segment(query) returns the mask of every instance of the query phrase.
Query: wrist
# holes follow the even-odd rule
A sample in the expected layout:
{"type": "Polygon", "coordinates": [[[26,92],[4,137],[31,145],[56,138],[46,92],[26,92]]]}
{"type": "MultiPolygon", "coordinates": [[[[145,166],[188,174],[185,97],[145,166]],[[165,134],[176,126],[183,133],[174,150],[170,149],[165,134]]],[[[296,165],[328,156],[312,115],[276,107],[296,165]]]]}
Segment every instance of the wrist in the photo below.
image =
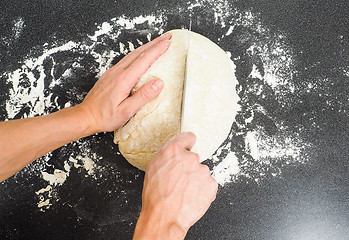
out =
{"type": "Polygon", "coordinates": [[[141,212],[140,216],[137,223],[133,240],[149,240],[147,239],[156,240],[168,239],[173,240],[182,240],[186,237],[187,230],[182,228],[176,221],[171,221],[169,216],[161,214],[161,212],[152,211],[151,213],[141,212]]]}
{"type": "Polygon", "coordinates": [[[66,111],[71,113],[71,116],[72,120],[76,125],[77,130],[80,132],[80,138],[88,136],[98,132],[98,131],[95,127],[95,126],[94,122],[90,120],[91,118],[88,111],[80,104],[78,104],[78,105],[64,109],[66,111]]]}

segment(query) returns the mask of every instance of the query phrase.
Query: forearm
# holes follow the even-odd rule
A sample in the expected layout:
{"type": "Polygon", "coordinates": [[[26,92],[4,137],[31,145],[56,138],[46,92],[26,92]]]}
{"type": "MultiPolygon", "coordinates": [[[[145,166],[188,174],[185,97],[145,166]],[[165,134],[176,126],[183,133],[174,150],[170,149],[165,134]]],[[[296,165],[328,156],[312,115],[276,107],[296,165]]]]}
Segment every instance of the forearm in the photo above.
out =
{"type": "Polygon", "coordinates": [[[11,176],[39,157],[70,142],[89,135],[94,132],[85,115],[84,109],[79,106],[76,106],[58,111],[49,115],[32,118],[8,121],[0,123],[0,182],[11,176]]]}
{"type": "Polygon", "coordinates": [[[160,240],[164,239],[175,240],[183,240],[185,237],[187,231],[183,230],[176,222],[167,222],[170,218],[156,211],[153,211],[148,214],[142,212],[137,222],[137,223],[134,235],[133,240],[160,240]]]}

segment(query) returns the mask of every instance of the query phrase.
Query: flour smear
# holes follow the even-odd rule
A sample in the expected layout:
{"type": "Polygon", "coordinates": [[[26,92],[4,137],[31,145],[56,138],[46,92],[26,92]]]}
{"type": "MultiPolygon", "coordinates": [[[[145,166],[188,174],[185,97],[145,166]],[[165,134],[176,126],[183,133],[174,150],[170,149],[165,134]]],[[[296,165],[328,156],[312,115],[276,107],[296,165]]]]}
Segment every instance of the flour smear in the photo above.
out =
{"type": "MultiPolygon", "coordinates": [[[[251,68],[249,78],[258,80],[262,85],[257,84],[249,86],[245,92],[249,92],[260,98],[264,98],[263,86],[270,86],[279,105],[287,106],[286,98],[296,90],[289,77],[293,75],[292,62],[292,52],[284,42],[282,34],[275,35],[267,29],[252,12],[242,12],[230,6],[228,1],[220,1],[189,1],[186,8],[170,9],[162,9],[155,13],[148,15],[143,15],[132,18],[125,16],[119,16],[97,25],[94,34],[87,34],[83,41],[75,42],[71,40],[53,41],[35,48],[39,55],[25,57],[20,68],[11,72],[5,72],[0,75],[11,87],[5,106],[7,114],[6,119],[24,118],[47,114],[54,111],[77,104],[82,101],[86,93],[74,88],[74,81],[79,78],[78,72],[93,72],[96,78],[100,76],[113,65],[113,60],[124,55],[167,30],[168,14],[174,12],[182,12],[191,16],[198,16],[203,9],[209,9],[213,17],[215,26],[219,26],[222,30],[222,34],[215,39],[210,39],[219,45],[232,37],[237,36],[235,31],[238,26],[254,29],[255,33],[265,37],[261,40],[252,41],[245,53],[249,56],[258,55],[264,67],[263,71],[256,64],[251,68]],[[61,92],[55,92],[54,89],[69,89],[69,97],[61,95],[61,92]],[[125,40],[126,34],[133,34],[134,38],[125,40]],[[93,64],[86,64],[83,59],[89,59],[93,64]]],[[[211,172],[221,186],[237,181],[242,176],[257,182],[263,179],[267,174],[268,169],[274,169],[272,176],[282,176],[282,168],[277,166],[284,164],[304,163],[308,160],[304,152],[310,145],[302,140],[297,134],[286,135],[278,134],[271,136],[265,133],[263,129],[258,128],[250,129],[248,124],[253,123],[257,112],[268,115],[268,111],[261,105],[251,104],[248,96],[243,95],[238,87],[241,99],[239,109],[241,117],[246,112],[250,113],[232,125],[238,128],[233,130],[211,159],[215,163],[211,172]],[[236,136],[242,138],[244,145],[243,154],[234,149],[234,140],[236,136]],[[246,155],[250,157],[250,161],[246,161],[246,155]],[[245,159],[241,159],[242,154],[245,159]]],[[[103,156],[93,151],[88,140],[81,139],[73,143],[77,150],[74,155],[70,156],[60,167],[55,167],[50,161],[52,153],[46,155],[25,168],[17,177],[29,175],[39,175],[47,184],[34,192],[38,198],[37,207],[44,212],[51,207],[54,203],[60,200],[59,189],[71,177],[73,170],[84,170],[73,174],[85,174],[86,178],[98,179],[109,170],[101,165],[103,156]]],[[[21,18],[14,25],[13,39],[17,38],[26,24],[21,18]]],[[[222,49],[232,53],[232,61],[239,62],[240,58],[228,47],[222,49]]],[[[281,122],[277,122],[279,129],[287,128],[281,122]]],[[[196,18],[194,22],[200,28],[200,19],[196,18]]]]}

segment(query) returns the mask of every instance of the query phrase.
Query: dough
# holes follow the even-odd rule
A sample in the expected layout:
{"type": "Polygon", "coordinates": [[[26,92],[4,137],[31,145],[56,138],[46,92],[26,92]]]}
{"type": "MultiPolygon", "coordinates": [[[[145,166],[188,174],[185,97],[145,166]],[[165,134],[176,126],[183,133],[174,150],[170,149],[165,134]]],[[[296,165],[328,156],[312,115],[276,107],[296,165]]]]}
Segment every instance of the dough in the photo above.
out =
{"type": "MultiPolygon", "coordinates": [[[[235,88],[237,82],[234,73],[234,67],[227,54],[218,46],[208,39],[191,31],[190,42],[189,65],[187,86],[185,116],[183,124],[183,131],[193,131],[197,137],[197,142],[192,150],[200,155],[200,161],[206,160],[214,153],[227,137],[236,114],[238,97],[236,93],[235,88]]],[[[183,86],[183,82],[185,75],[188,35],[188,30],[172,30],[171,46],[147,71],[140,79],[132,91],[133,93],[147,82],[155,78],[161,78],[165,83],[164,88],[158,97],[144,107],[121,128],[115,132],[114,142],[119,144],[119,149],[122,154],[131,164],[144,171],[149,161],[163,144],[180,132],[181,109],[183,86]]]]}

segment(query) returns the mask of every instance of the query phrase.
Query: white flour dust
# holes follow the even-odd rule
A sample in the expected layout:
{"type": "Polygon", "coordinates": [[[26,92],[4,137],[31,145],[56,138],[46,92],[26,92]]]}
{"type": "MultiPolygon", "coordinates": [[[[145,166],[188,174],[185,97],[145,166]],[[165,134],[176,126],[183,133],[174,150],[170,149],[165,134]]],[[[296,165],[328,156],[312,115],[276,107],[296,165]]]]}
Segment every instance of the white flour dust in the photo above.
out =
{"type": "MultiPolygon", "coordinates": [[[[52,171],[48,172],[48,170],[44,169],[41,170],[42,178],[47,182],[47,186],[35,192],[39,200],[37,204],[38,208],[42,211],[48,210],[53,203],[59,201],[58,188],[64,184],[68,179],[72,169],[83,170],[84,176],[96,179],[99,177],[99,172],[105,171],[105,168],[99,165],[98,164],[102,157],[97,155],[96,153],[92,151],[88,142],[83,140],[79,140],[73,143],[78,147],[75,155],[69,156],[68,160],[64,161],[63,168],[61,169],[56,168],[52,171]]],[[[46,167],[50,167],[50,166],[46,161],[46,167]]]]}
{"type": "MultiPolygon", "coordinates": [[[[25,60],[21,68],[9,73],[5,73],[9,83],[13,84],[9,94],[9,100],[5,103],[8,119],[12,119],[25,107],[30,107],[30,112],[22,114],[24,118],[31,117],[38,115],[47,114],[48,107],[57,104],[57,99],[52,99],[52,93],[44,94],[44,87],[46,75],[43,63],[44,61],[59,52],[68,51],[73,51],[78,45],[73,42],[69,42],[64,45],[45,50],[41,56],[36,58],[30,58],[25,60]]],[[[60,79],[55,79],[53,75],[53,80],[50,84],[51,88],[60,83],[60,79]]],[[[69,71],[66,71],[62,77],[69,75],[69,71]]],[[[52,73],[55,68],[50,72],[52,73]]]]}
{"type": "MultiPolygon", "coordinates": [[[[78,53],[93,57],[98,66],[91,70],[96,72],[96,77],[100,77],[112,64],[112,60],[116,57],[129,52],[135,49],[134,43],[129,41],[123,42],[117,40],[123,31],[135,29],[138,25],[142,25],[146,24],[148,27],[143,30],[148,41],[152,38],[152,34],[161,34],[164,30],[160,27],[163,20],[161,17],[151,16],[141,16],[131,19],[124,16],[117,18],[113,18],[109,22],[105,22],[98,26],[94,34],[87,36],[85,41],[79,42],[69,41],[65,43],[47,43],[42,47],[42,54],[38,56],[25,58],[21,67],[14,71],[1,74],[12,86],[9,92],[9,97],[5,104],[7,115],[7,120],[15,118],[24,118],[47,114],[54,110],[72,106],[77,103],[68,101],[62,103],[59,95],[55,94],[46,88],[52,89],[57,86],[64,87],[66,79],[73,78],[73,74],[76,69],[83,69],[84,67],[79,61],[81,57],[69,64],[60,75],[54,74],[61,68],[62,64],[55,59],[61,54],[70,53],[78,53]],[[120,46],[119,51],[114,50],[104,44],[104,40],[112,40],[115,44],[120,46]],[[48,69],[45,65],[48,60],[53,65],[48,69]],[[97,49],[101,47],[105,47],[102,51],[97,49]],[[23,109],[28,111],[22,112],[23,109]]],[[[84,140],[79,140],[73,143],[78,149],[76,154],[64,162],[61,168],[55,167],[49,163],[52,153],[46,155],[32,163],[16,175],[35,175],[40,174],[43,180],[47,182],[46,186],[36,191],[38,198],[37,206],[43,211],[50,208],[54,202],[59,201],[58,188],[64,184],[69,178],[72,169],[83,169],[86,177],[98,178],[100,176],[99,172],[103,171],[103,167],[99,166],[97,162],[103,158],[90,150],[89,144],[84,140]]],[[[16,24],[15,34],[19,34],[23,21],[16,24]]],[[[81,101],[85,93],[75,92],[76,98],[81,101]]],[[[142,41],[137,38],[137,45],[143,45],[142,41]]]]}
{"type": "Polygon", "coordinates": [[[216,179],[217,183],[222,186],[227,183],[233,181],[232,177],[240,172],[239,162],[237,157],[235,156],[234,152],[230,152],[224,159],[224,160],[219,163],[212,172],[212,176],[216,179]]]}
{"type": "MultiPolygon", "coordinates": [[[[5,105],[8,116],[7,119],[13,119],[25,106],[30,108],[29,113],[24,113],[22,117],[31,117],[49,113],[48,108],[54,106],[58,109],[62,108],[57,104],[58,96],[53,96],[53,93],[45,93],[44,88],[47,78],[52,78],[50,85],[51,90],[55,86],[61,84],[63,78],[69,78],[72,71],[72,69],[82,67],[79,62],[73,62],[69,68],[60,76],[56,79],[55,72],[55,59],[55,55],[66,52],[73,53],[75,52],[88,54],[94,57],[99,66],[97,68],[97,77],[101,76],[111,65],[113,59],[121,54],[125,54],[134,49],[134,45],[130,42],[124,43],[117,41],[122,31],[129,29],[133,29],[137,24],[146,23],[150,25],[158,24],[162,20],[151,16],[140,16],[134,19],[128,19],[125,17],[115,18],[111,19],[110,23],[105,22],[99,26],[97,31],[91,36],[87,37],[94,42],[88,41],[78,43],[70,41],[64,44],[55,46],[51,48],[47,48],[45,43],[43,52],[41,56],[33,58],[30,57],[24,60],[21,68],[11,72],[4,73],[3,76],[12,86],[9,93],[9,99],[5,105]],[[99,46],[103,46],[103,37],[110,39],[120,44],[120,52],[116,52],[110,49],[107,49],[101,52],[96,50],[99,46]],[[49,77],[45,71],[44,62],[48,60],[53,60],[53,65],[50,73],[49,77]]],[[[161,33],[163,30],[158,27],[157,32],[161,33]]],[[[139,44],[143,44],[140,40],[136,40],[139,44]]],[[[152,36],[149,32],[148,39],[152,36]]],[[[70,106],[68,101],[66,106],[70,106]]],[[[80,96],[81,101],[84,98],[80,96]]]]}
{"type": "Polygon", "coordinates": [[[11,33],[9,36],[6,36],[0,37],[0,44],[2,44],[8,47],[10,47],[13,43],[17,42],[17,41],[22,34],[25,27],[24,20],[20,17],[17,18],[17,19],[13,21],[13,25],[11,33]]]}
{"type": "Polygon", "coordinates": [[[274,159],[280,158],[291,157],[292,159],[301,161],[300,157],[301,153],[307,146],[303,144],[301,140],[297,139],[296,136],[292,136],[279,140],[277,136],[267,137],[261,134],[262,133],[257,131],[253,131],[247,133],[245,140],[246,149],[255,160],[262,161],[269,158],[274,159]]]}
{"type": "MultiPolygon", "coordinates": [[[[152,38],[163,33],[166,27],[166,11],[162,13],[132,18],[124,16],[114,18],[97,26],[94,34],[86,35],[85,40],[78,42],[71,41],[59,42],[50,42],[37,48],[42,50],[41,55],[33,57],[29,56],[23,60],[20,68],[11,72],[6,72],[1,75],[12,86],[6,103],[7,119],[31,117],[46,114],[62,108],[72,106],[81,101],[86,93],[71,91],[76,100],[63,99],[60,95],[49,90],[59,87],[65,90],[65,84],[70,80],[74,81],[78,76],[74,75],[76,71],[94,72],[98,78],[111,66],[115,58],[126,54],[152,38]],[[90,68],[85,66],[82,60],[87,57],[92,57],[94,64],[90,68]],[[141,35],[143,39],[124,39],[126,33],[134,33],[134,36],[141,35]]],[[[292,53],[283,42],[282,34],[272,36],[268,29],[262,25],[257,16],[250,12],[241,12],[231,7],[226,0],[218,1],[189,1],[186,9],[177,9],[168,11],[181,12],[189,11],[193,14],[204,8],[213,11],[215,25],[219,26],[224,32],[216,39],[211,39],[218,44],[233,36],[237,25],[253,29],[256,33],[266,36],[271,36],[260,41],[254,41],[246,51],[248,56],[259,55],[264,67],[263,72],[256,64],[252,67],[249,77],[257,79],[269,86],[274,91],[276,100],[282,105],[287,105],[287,96],[296,90],[291,81],[292,73],[292,53]]],[[[221,186],[233,182],[243,176],[256,181],[262,179],[272,168],[272,175],[279,176],[283,173],[279,165],[306,161],[302,151],[310,146],[295,134],[287,137],[279,135],[270,136],[261,129],[257,128],[240,133],[233,133],[244,139],[244,152],[251,157],[250,161],[241,160],[241,154],[232,150],[233,143],[231,141],[222,146],[212,158],[216,164],[211,173],[221,186]],[[256,174],[252,175],[248,171],[252,171],[256,174]]],[[[52,152],[46,155],[25,168],[20,174],[39,175],[47,184],[35,192],[38,197],[38,208],[43,211],[50,208],[54,202],[61,200],[57,190],[70,178],[72,172],[82,174],[88,178],[98,179],[102,171],[108,171],[99,164],[103,157],[91,150],[90,146],[86,140],[79,140],[72,144],[79,150],[67,158],[60,167],[53,166],[50,162],[52,152]]],[[[20,18],[15,25],[14,36],[19,35],[26,25],[20,18]]],[[[261,99],[265,97],[261,88],[252,85],[249,90],[261,99]]],[[[245,118],[243,122],[246,126],[254,121],[255,116],[252,111],[250,116],[245,118]]],[[[261,106],[253,106],[254,109],[259,109],[267,115],[269,113],[261,106]]],[[[193,19],[193,23],[200,24],[201,19],[193,19]]],[[[233,139],[232,132],[227,139],[233,139]]],[[[232,57],[235,62],[241,59],[232,57]]],[[[238,106],[243,111],[244,105],[238,106]]]]}
{"type": "MultiPolygon", "coordinates": [[[[239,179],[242,177],[258,182],[267,176],[278,177],[282,176],[282,168],[284,165],[303,164],[309,160],[306,151],[311,148],[311,144],[306,142],[297,134],[287,132],[287,127],[283,126],[283,122],[276,122],[278,131],[275,135],[271,136],[259,127],[239,133],[244,141],[244,159],[236,152],[232,151],[232,146],[234,139],[232,134],[228,137],[229,141],[219,149],[217,151],[212,158],[213,162],[218,163],[212,170],[212,174],[221,186],[239,179]]],[[[292,78],[295,73],[293,55],[291,50],[284,41],[285,37],[280,33],[274,34],[265,26],[260,21],[258,17],[251,12],[246,12],[240,13],[234,18],[234,11],[226,11],[227,8],[226,1],[220,1],[215,12],[216,20],[226,32],[222,34],[218,41],[223,41],[227,38],[232,37],[235,29],[239,26],[254,31],[256,35],[259,35],[259,39],[252,38],[251,44],[246,50],[246,55],[251,57],[251,59],[260,59],[259,65],[253,63],[248,78],[258,80],[260,84],[250,84],[245,91],[262,100],[268,98],[265,89],[269,87],[273,95],[273,99],[282,107],[290,106],[292,102],[289,97],[294,94],[296,88],[292,82],[292,78]],[[263,66],[261,69],[260,62],[263,66]]],[[[268,117],[273,114],[267,110],[265,106],[258,104],[254,104],[250,107],[251,112],[250,116],[245,118],[243,124],[237,123],[240,128],[246,129],[251,123],[255,121],[255,113],[259,112],[268,117]]],[[[247,96],[240,96],[241,100],[240,104],[249,103],[249,97],[247,96]]],[[[200,8],[201,4],[196,2],[192,9],[200,8]]],[[[237,106],[242,111],[248,111],[242,106],[237,106]]],[[[247,41],[247,37],[243,35],[240,40],[247,41]]],[[[233,61],[240,61],[238,58],[233,61]]]]}

